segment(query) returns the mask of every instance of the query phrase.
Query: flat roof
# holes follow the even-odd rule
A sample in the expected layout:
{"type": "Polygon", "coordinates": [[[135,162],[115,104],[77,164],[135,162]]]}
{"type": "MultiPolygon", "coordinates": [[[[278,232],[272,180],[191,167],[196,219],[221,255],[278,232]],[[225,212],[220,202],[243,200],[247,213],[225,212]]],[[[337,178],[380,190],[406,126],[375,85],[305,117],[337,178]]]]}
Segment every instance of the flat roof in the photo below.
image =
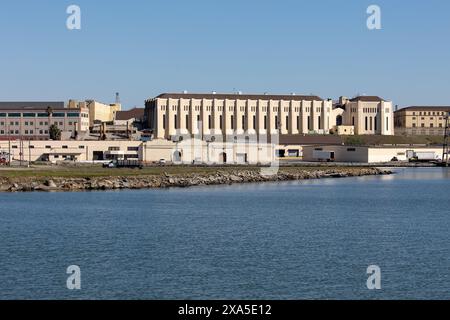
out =
{"type": "Polygon", "coordinates": [[[43,101],[41,102],[0,102],[0,110],[24,110],[22,111],[31,110],[41,110],[45,109],[45,110],[49,107],[53,109],[53,110],[57,110],[66,109],[65,106],[64,102],[53,102],[43,101]]]}
{"type": "Polygon", "coordinates": [[[409,111],[443,111],[450,112],[450,106],[409,106],[411,107],[407,107],[400,109],[394,112],[409,111]]]}
{"type": "Polygon", "coordinates": [[[331,145],[329,144],[337,145],[342,144],[343,141],[341,137],[336,135],[310,135],[294,134],[292,135],[289,134],[285,135],[279,135],[279,144],[286,145],[321,145],[326,144],[331,145]]]}
{"type": "Polygon", "coordinates": [[[349,100],[352,102],[360,101],[367,102],[375,102],[386,101],[378,96],[358,96],[349,100]]]}
{"type": "Polygon", "coordinates": [[[209,100],[218,99],[223,100],[227,99],[232,100],[269,100],[304,101],[302,100],[311,101],[320,101],[325,100],[320,97],[316,95],[284,95],[262,94],[230,94],[216,93],[218,94],[211,93],[207,94],[203,93],[164,93],[159,95],[155,98],[168,99],[211,99],[209,100]]]}

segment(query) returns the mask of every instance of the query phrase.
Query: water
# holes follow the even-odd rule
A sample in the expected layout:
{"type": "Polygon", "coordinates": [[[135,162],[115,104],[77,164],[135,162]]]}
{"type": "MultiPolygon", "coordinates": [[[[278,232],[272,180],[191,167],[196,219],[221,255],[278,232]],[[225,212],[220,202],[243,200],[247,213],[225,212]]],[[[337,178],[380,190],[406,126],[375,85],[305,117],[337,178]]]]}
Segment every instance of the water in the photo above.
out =
{"type": "Polygon", "coordinates": [[[450,299],[450,171],[446,169],[395,169],[399,172],[393,176],[371,177],[181,189],[109,192],[0,194],[0,299],[306,299],[450,299]],[[81,268],[82,290],[70,292],[66,287],[66,267],[78,264],[81,268]],[[380,265],[382,273],[382,291],[369,291],[366,286],[368,265],[380,265]]]}

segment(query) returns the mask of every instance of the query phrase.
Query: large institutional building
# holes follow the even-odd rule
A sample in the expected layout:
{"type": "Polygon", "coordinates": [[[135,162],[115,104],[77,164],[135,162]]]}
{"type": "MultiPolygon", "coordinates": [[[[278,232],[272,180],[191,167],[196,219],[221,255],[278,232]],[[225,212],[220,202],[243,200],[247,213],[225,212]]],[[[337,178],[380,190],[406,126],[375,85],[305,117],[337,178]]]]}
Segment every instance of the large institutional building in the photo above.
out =
{"type": "Polygon", "coordinates": [[[395,111],[395,120],[396,134],[405,135],[443,135],[444,133],[446,122],[446,118],[450,113],[450,106],[414,106],[405,108],[395,111]]]}
{"type": "Polygon", "coordinates": [[[390,135],[394,133],[392,103],[375,96],[365,96],[352,99],[341,98],[339,103],[334,105],[331,99],[326,100],[317,96],[295,95],[254,95],[232,94],[194,94],[184,93],[180,94],[166,93],[146,101],[146,121],[155,138],[173,140],[184,135],[195,135],[200,136],[202,140],[219,139],[230,141],[230,137],[237,135],[271,135],[275,134],[286,135],[329,134],[331,130],[341,126],[351,127],[348,133],[390,135]]]}
{"type": "Polygon", "coordinates": [[[27,140],[49,140],[49,127],[54,124],[62,131],[70,133],[75,131],[82,132],[89,131],[89,111],[87,108],[71,109],[65,108],[64,102],[0,102],[0,140],[12,140],[21,138],[27,140]]]}

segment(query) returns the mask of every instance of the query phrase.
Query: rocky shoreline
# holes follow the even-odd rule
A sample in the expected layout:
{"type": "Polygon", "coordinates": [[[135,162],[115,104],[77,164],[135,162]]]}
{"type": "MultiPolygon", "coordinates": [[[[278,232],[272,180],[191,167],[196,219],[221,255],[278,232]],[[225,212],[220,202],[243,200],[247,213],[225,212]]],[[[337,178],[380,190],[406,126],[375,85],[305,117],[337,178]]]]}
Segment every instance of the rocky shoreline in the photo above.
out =
{"type": "Polygon", "coordinates": [[[179,174],[171,175],[166,173],[159,175],[129,176],[99,177],[73,178],[48,178],[28,177],[12,178],[0,177],[0,192],[28,192],[37,191],[42,192],[75,191],[113,190],[130,189],[146,189],[201,186],[212,185],[227,185],[231,184],[284,181],[305,180],[327,178],[338,178],[362,176],[391,174],[391,171],[377,168],[335,168],[310,170],[299,168],[298,169],[286,171],[280,170],[277,174],[269,176],[263,175],[257,170],[235,170],[226,172],[219,170],[211,173],[193,174],[179,174]]]}

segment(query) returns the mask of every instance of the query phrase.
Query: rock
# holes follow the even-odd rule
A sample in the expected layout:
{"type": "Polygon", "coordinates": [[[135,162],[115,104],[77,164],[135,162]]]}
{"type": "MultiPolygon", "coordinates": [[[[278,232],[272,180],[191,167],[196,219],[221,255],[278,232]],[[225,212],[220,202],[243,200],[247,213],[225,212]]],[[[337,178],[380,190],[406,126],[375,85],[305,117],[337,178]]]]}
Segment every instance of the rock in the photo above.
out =
{"type": "Polygon", "coordinates": [[[56,183],[52,180],[47,180],[45,183],[45,185],[51,188],[57,188],[57,187],[56,183]]]}

